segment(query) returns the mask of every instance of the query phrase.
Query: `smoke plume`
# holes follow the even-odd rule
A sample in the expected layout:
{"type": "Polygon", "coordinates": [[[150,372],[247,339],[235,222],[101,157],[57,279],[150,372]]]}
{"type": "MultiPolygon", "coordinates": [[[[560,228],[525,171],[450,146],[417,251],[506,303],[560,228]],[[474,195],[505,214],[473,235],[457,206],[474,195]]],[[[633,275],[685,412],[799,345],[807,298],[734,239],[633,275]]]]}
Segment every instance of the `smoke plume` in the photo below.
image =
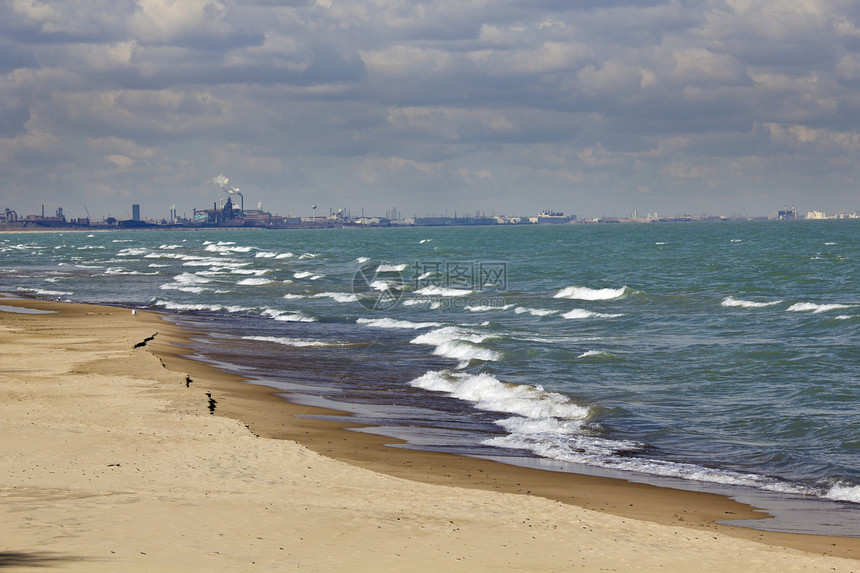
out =
{"type": "Polygon", "coordinates": [[[222,174],[219,174],[211,179],[210,182],[214,184],[219,186],[221,190],[230,195],[237,195],[242,196],[242,194],[238,188],[230,186],[228,178],[222,174]]]}

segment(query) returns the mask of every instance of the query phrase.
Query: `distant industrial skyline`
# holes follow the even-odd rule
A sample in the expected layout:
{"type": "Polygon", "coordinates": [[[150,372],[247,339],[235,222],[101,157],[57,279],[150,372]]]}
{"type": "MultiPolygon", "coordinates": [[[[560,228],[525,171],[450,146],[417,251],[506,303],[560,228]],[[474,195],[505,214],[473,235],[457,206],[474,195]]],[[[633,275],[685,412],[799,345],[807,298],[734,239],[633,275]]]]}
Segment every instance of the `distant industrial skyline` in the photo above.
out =
{"type": "Polygon", "coordinates": [[[70,215],[123,216],[133,202],[153,217],[217,202],[215,178],[222,173],[252,206],[305,217],[313,206],[379,214],[395,205],[410,215],[450,210],[524,214],[552,208],[582,217],[628,216],[632,213],[766,215],[791,204],[800,211],[851,212],[860,206],[860,5],[842,0],[735,0],[682,3],[674,0],[551,2],[512,0],[504,3],[458,2],[239,0],[116,0],[0,2],[0,206],[31,213],[63,206],[70,215]]]}
{"type": "Polygon", "coordinates": [[[691,214],[662,214],[651,212],[641,215],[635,210],[630,216],[579,217],[576,213],[548,210],[543,210],[536,214],[497,214],[493,212],[488,216],[486,212],[462,213],[449,211],[407,215],[395,206],[382,214],[354,214],[348,209],[329,209],[328,214],[316,213],[317,205],[312,205],[312,216],[297,216],[292,213],[274,213],[260,209],[245,209],[243,195],[238,188],[230,186],[227,178],[221,177],[216,181],[227,194],[226,201],[214,202],[210,208],[193,208],[191,214],[181,213],[172,205],[167,217],[147,216],[139,204],[131,204],[131,214],[125,211],[127,218],[110,216],[94,219],[86,208],[87,217],[68,216],[63,207],[58,207],[52,216],[43,205],[40,214],[24,214],[8,208],[0,209],[0,230],[43,228],[65,229],[70,228],[117,228],[128,229],[158,227],[231,227],[294,228],[356,226],[400,226],[405,225],[430,226],[495,225],[594,223],[632,222],[637,223],[660,222],[764,220],[769,219],[789,220],[802,219],[860,219],[860,211],[829,213],[821,211],[809,211],[805,214],[787,206],[766,216],[749,215],[745,212],[727,215],[691,214]],[[238,203],[233,200],[236,195],[242,200],[238,203]]]}

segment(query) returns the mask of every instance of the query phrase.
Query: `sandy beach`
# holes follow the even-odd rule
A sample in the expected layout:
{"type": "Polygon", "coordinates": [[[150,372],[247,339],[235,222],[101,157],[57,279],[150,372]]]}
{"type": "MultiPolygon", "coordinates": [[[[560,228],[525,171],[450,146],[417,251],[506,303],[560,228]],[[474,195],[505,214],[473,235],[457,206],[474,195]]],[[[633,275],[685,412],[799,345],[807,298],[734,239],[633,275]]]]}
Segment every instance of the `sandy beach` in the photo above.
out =
{"type": "Polygon", "coordinates": [[[623,481],[518,468],[482,460],[389,447],[391,439],[343,429],[344,424],[307,417],[323,411],[287,403],[270,388],[253,385],[183,356],[183,333],[156,314],[108,307],[0,298],[0,494],[0,570],[58,569],[65,571],[491,571],[657,571],[860,571],[860,539],[772,533],[714,524],[715,520],[760,517],[753,509],[723,497],[634,484],[623,481]]]}

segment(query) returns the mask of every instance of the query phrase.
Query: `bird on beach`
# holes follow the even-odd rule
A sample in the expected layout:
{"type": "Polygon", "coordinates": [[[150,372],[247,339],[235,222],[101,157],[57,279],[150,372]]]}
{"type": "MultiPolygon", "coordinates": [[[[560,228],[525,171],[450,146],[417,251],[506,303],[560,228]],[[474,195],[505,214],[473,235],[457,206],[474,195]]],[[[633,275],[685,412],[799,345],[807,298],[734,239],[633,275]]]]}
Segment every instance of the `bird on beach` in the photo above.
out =
{"type": "Polygon", "coordinates": [[[135,309],[132,309],[131,312],[131,314],[136,316],[138,314],[135,309]]]}

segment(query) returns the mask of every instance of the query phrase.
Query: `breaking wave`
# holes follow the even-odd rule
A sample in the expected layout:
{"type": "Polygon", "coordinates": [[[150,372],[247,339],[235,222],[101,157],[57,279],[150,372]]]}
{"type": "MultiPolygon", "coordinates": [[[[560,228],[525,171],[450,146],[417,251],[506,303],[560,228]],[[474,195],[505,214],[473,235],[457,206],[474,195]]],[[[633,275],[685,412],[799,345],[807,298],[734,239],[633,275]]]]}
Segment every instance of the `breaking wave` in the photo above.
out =
{"type": "Polygon", "coordinates": [[[491,361],[497,360],[501,357],[500,353],[478,345],[491,336],[454,326],[447,326],[422,334],[411,340],[411,344],[417,344],[435,346],[433,354],[459,360],[458,368],[465,368],[472,360],[491,361]]]}
{"type": "Polygon", "coordinates": [[[406,329],[419,329],[442,326],[442,323],[432,322],[414,322],[389,318],[386,318],[377,319],[361,318],[357,319],[357,323],[372,327],[379,328],[406,329]]]}
{"type": "Polygon", "coordinates": [[[401,272],[408,268],[408,264],[391,265],[382,263],[377,267],[376,272],[380,273],[393,272],[401,272]]]}
{"type": "Polygon", "coordinates": [[[851,305],[834,303],[830,304],[819,304],[808,302],[800,302],[792,305],[786,310],[796,312],[806,312],[819,313],[827,311],[852,308],[858,305],[851,305]]]}
{"type": "Polygon", "coordinates": [[[571,286],[563,289],[554,295],[554,298],[562,298],[593,301],[618,299],[632,292],[632,289],[626,286],[615,289],[610,288],[596,289],[580,286],[571,286]]]}
{"type": "Polygon", "coordinates": [[[586,358],[615,358],[615,356],[609,352],[598,350],[589,350],[579,355],[577,358],[581,359],[586,358]]]}
{"type": "Polygon", "coordinates": [[[343,346],[344,344],[340,343],[313,339],[282,337],[256,336],[246,336],[242,339],[256,341],[271,342],[283,345],[295,347],[326,347],[343,346]]]}
{"type": "Polygon", "coordinates": [[[434,285],[432,285],[413,291],[417,294],[428,296],[453,297],[464,296],[471,294],[474,291],[462,289],[447,288],[434,285]]]}
{"type": "Polygon", "coordinates": [[[504,383],[488,373],[472,374],[443,370],[441,371],[430,371],[410,382],[411,386],[427,390],[446,393],[452,397],[472,403],[477,409],[518,415],[531,420],[544,420],[550,418],[558,418],[569,421],[583,421],[589,416],[590,410],[573,402],[567,397],[561,394],[544,390],[541,386],[521,385],[504,383]]]}
{"type": "Polygon", "coordinates": [[[238,285],[249,286],[261,286],[271,284],[275,282],[271,279],[257,278],[247,278],[237,282],[238,285]]]}
{"type": "Polygon", "coordinates": [[[768,302],[760,302],[738,299],[732,296],[727,296],[722,300],[721,305],[725,307],[755,308],[762,308],[779,304],[783,302],[780,300],[768,302]]]}
{"type": "Polygon", "coordinates": [[[531,315],[539,317],[544,316],[548,316],[560,312],[556,310],[544,309],[538,309],[530,308],[519,306],[514,309],[515,314],[522,314],[526,313],[531,315]]]}
{"type": "Polygon", "coordinates": [[[602,313],[580,309],[574,309],[562,315],[566,319],[576,319],[599,318],[615,318],[625,316],[622,314],[602,313]]]}
{"type": "Polygon", "coordinates": [[[341,303],[345,303],[356,302],[358,299],[355,294],[339,292],[325,292],[316,294],[313,298],[329,298],[337,302],[341,303]]]}

